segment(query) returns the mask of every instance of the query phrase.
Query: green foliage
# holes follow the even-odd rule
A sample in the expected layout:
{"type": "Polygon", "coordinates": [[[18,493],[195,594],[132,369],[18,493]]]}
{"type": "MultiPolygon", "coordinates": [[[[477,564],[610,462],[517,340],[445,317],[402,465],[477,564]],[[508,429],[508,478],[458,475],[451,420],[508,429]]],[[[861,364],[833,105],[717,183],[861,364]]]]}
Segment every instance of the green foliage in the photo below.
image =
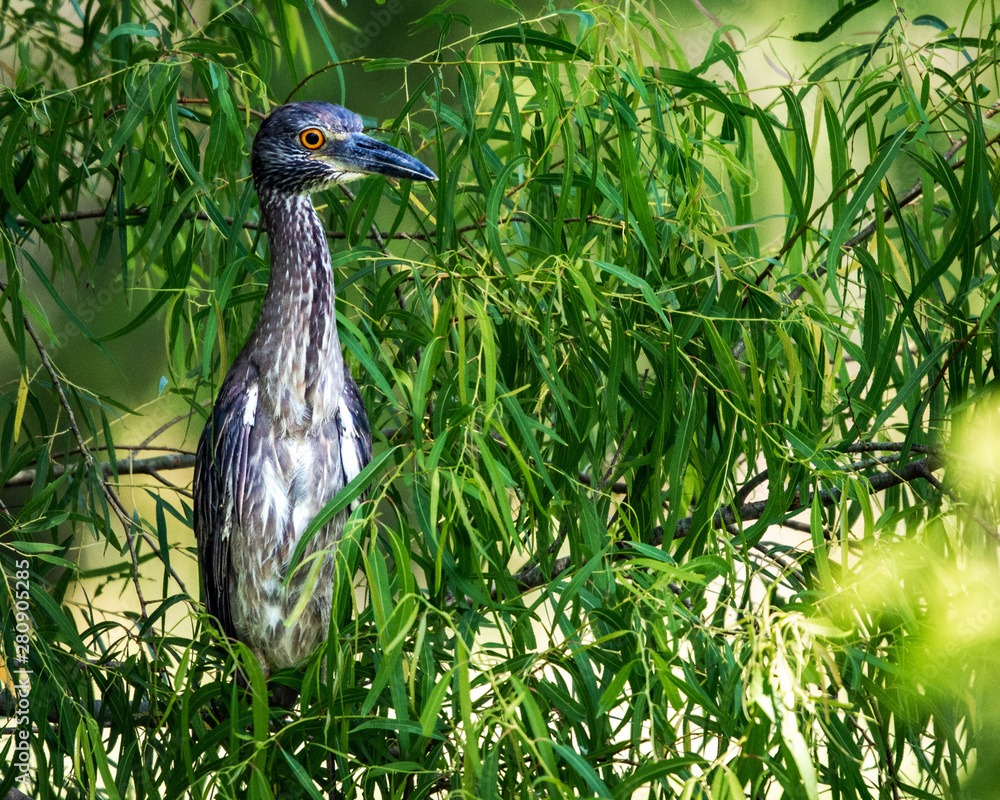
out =
{"type": "MultiPolygon", "coordinates": [[[[436,185],[394,185],[379,177],[317,198],[331,234],[341,337],[376,431],[377,474],[341,545],[329,644],[303,669],[274,677],[302,695],[294,709],[273,708],[254,657],[207,626],[191,575],[190,499],[159,472],[186,466],[219,380],[251,329],[269,269],[245,156],[278,74],[311,80],[335,61],[338,24],[320,6],[276,4],[270,16],[220,2],[194,16],[185,4],[75,3],[66,18],[43,1],[0,20],[6,86],[0,94],[0,320],[6,345],[0,400],[0,553],[6,585],[0,596],[8,723],[0,797],[16,784],[33,797],[321,797],[336,785],[347,797],[839,797],[997,797],[999,591],[995,518],[997,333],[995,100],[997,31],[989,4],[972,3],[963,19],[889,17],[884,3],[866,11],[879,33],[811,46],[812,64],[766,86],[746,65],[763,54],[733,27],[692,42],[643,3],[589,5],[483,28],[443,6],[415,26],[432,50],[421,59],[351,59],[336,78],[353,88],[387,71],[404,87],[384,128],[438,172],[436,185]],[[161,386],[135,403],[115,382],[69,380],[72,339],[98,362],[154,341],[161,386]],[[163,455],[130,432],[152,417],[151,432],[180,410],[181,451],[163,455]],[[31,768],[21,784],[18,730],[29,731],[31,768]],[[9,690],[24,674],[31,686],[24,707],[9,690]]],[[[854,2],[805,39],[825,39],[871,4],[854,2]]]]}

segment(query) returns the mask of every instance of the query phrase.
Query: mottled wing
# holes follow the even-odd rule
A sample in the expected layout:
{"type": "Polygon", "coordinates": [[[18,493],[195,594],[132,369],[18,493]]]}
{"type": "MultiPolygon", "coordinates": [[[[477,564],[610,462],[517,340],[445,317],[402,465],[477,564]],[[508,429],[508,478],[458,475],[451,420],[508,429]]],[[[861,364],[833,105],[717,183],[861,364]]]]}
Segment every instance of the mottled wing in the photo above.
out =
{"type": "Polygon", "coordinates": [[[229,587],[231,568],[230,549],[235,527],[240,524],[244,500],[247,496],[248,462],[250,443],[259,399],[257,370],[250,364],[238,359],[224,381],[216,400],[211,417],[202,434],[197,451],[194,480],[194,527],[198,546],[206,609],[218,622],[220,630],[229,636],[235,636],[229,587]]]}
{"type": "MultiPolygon", "coordinates": [[[[339,405],[337,414],[340,437],[340,446],[345,485],[358,475],[371,460],[372,452],[372,442],[368,418],[357,386],[351,374],[345,370],[345,388],[339,405]]],[[[364,499],[364,494],[350,503],[351,511],[364,499]]]]}

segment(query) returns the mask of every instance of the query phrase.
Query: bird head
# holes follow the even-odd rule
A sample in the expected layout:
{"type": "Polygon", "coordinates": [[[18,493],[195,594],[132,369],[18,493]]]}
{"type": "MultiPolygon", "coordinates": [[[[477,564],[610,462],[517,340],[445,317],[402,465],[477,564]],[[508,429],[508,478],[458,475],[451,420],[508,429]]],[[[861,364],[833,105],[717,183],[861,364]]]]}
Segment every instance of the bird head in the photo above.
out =
{"type": "Polygon", "coordinates": [[[323,190],[337,184],[374,174],[400,179],[436,181],[436,175],[419,161],[406,153],[363,134],[361,118],[343,107],[321,102],[296,102],[277,107],[262,123],[253,142],[251,164],[255,185],[258,191],[267,190],[284,194],[305,194],[323,190]]]}

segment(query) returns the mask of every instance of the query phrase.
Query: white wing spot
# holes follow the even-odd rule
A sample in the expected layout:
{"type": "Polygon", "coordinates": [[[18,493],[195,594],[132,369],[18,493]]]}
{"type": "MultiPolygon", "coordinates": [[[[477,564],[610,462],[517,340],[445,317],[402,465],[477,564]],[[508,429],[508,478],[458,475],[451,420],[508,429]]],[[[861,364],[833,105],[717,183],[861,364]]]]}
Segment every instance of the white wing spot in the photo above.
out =
{"type": "MultiPolygon", "coordinates": [[[[362,471],[359,455],[359,438],[354,425],[353,417],[343,395],[338,404],[338,420],[341,437],[340,446],[341,459],[345,477],[345,483],[348,483],[362,471]]],[[[359,500],[355,499],[350,505],[352,512],[359,504],[359,500]]]]}
{"type": "Polygon", "coordinates": [[[243,419],[243,423],[248,426],[252,426],[254,423],[258,400],[258,396],[259,390],[257,384],[254,384],[249,387],[247,395],[247,402],[244,410],[243,419]]]}

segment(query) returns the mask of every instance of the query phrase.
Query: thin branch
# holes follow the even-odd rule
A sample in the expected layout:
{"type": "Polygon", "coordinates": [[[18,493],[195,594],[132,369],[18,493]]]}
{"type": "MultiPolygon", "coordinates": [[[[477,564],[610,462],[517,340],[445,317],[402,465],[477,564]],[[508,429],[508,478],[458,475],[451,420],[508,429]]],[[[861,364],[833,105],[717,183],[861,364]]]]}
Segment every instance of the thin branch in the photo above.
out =
{"type": "MultiPolygon", "coordinates": [[[[779,251],[777,256],[778,260],[792,247],[795,241],[811,228],[815,219],[822,214],[829,204],[816,210],[810,218],[792,234],[779,251]]],[[[858,246],[873,236],[878,228],[878,222],[872,221],[859,231],[842,245],[842,250],[846,252],[858,246]]],[[[923,195],[924,188],[922,181],[917,181],[905,194],[898,198],[898,206],[900,210],[909,206],[923,195]]],[[[953,143],[944,155],[945,162],[950,161],[954,156],[967,142],[967,137],[962,137],[953,143]]],[[[815,280],[825,275],[831,254],[827,253],[820,266],[808,273],[810,279],[815,280]]],[[[796,303],[806,291],[805,284],[800,283],[788,294],[788,303],[796,303]]],[[[745,340],[741,337],[732,350],[734,358],[740,360],[745,350],[745,340]]],[[[990,118],[1000,112],[1000,101],[998,101],[984,113],[984,118],[990,118]]],[[[756,285],[760,285],[773,269],[773,265],[769,264],[756,279],[756,285]]],[[[883,211],[883,224],[891,219],[894,213],[891,207],[886,207],[883,211]]],[[[985,146],[989,147],[1000,142],[1000,133],[985,141],[985,146]]],[[[961,158],[949,165],[954,172],[965,163],[965,158],[961,158]]],[[[839,194],[848,191],[849,185],[835,193],[830,202],[839,194]]],[[[863,176],[857,176],[851,185],[860,182],[863,176]]]]}
{"type": "MultiPolygon", "coordinates": [[[[212,101],[207,98],[186,98],[180,97],[175,101],[180,105],[210,105],[212,101]]],[[[237,105],[233,107],[239,111],[253,115],[262,121],[266,118],[266,114],[249,107],[242,105],[237,105]]],[[[107,110],[104,114],[105,119],[117,113],[128,110],[129,106],[125,104],[119,104],[107,110]]],[[[92,117],[92,114],[77,120],[77,123],[92,117]]]]}
{"type": "MultiPolygon", "coordinates": [[[[628,490],[628,486],[626,481],[617,481],[610,484],[606,484],[603,488],[608,489],[611,493],[618,494],[627,494],[628,490]]],[[[593,486],[593,476],[585,472],[580,471],[577,475],[579,481],[586,486],[593,486]]]]}
{"type": "MultiPolygon", "coordinates": [[[[873,236],[877,230],[879,224],[875,220],[867,225],[843,244],[842,248],[845,252],[853,249],[873,236]]],[[[900,210],[910,205],[923,195],[923,185],[919,183],[899,199],[898,204],[900,210]]],[[[809,273],[809,277],[814,280],[819,278],[826,274],[830,256],[828,252],[827,257],[819,267],[809,273]]],[[[796,302],[806,290],[805,285],[800,283],[789,293],[789,302],[796,302]]],[[[1000,142],[1000,133],[986,141],[984,146],[988,147],[1000,142]]],[[[883,223],[892,218],[894,212],[888,207],[883,210],[883,223]]],[[[965,143],[964,136],[948,152],[953,156],[956,149],[965,143]]],[[[963,158],[950,165],[951,169],[956,170],[965,163],[963,158]]],[[[991,116],[997,112],[991,108],[991,116]]],[[[840,257],[838,252],[834,257],[840,257]]]]}
{"type": "MultiPolygon", "coordinates": [[[[873,493],[879,493],[895,486],[925,477],[932,472],[943,467],[944,461],[940,454],[934,453],[921,459],[908,463],[897,470],[883,472],[867,478],[868,483],[873,493]]],[[[740,509],[739,520],[728,507],[716,513],[713,523],[717,527],[724,523],[735,524],[760,519],[764,511],[768,500],[745,503],[740,509]]],[[[821,490],[815,494],[824,506],[830,506],[841,502],[842,490],[835,488],[821,490]]],[[[804,499],[798,498],[786,509],[786,514],[794,515],[810,509],[815,495],[810,493],[804,499]]],[[[693,521],[693,515],[678,521],[673,538],[682,538],[690,532],[693,521]]],[[[656,545],[662,543],[664,532],[661,526],[656,526],[650,538],[650,543],[656,545]]]]}
{"type": "MultiPolygon", "coordinates": [[[[618,444],[616,450],[611,460],[605,473],[601,479],[595,492],[600,493],[607,486],[612,476],[617,465],[624,447],[626,439],[631,431],[634,420],[634,412],[632,413],[618,444]]],[[[640,396],[644,393],[645,386],[649,373],[648,367],[644,372],[642,380],[639,389],[640,396]]]]}
{"type": "MultiPolygon", "coordinates": [[[[388,256],[387,244],[374,218],[371,222],[371,229],[368,236],[373,237],[379,249],[384,255],[388,256]]],[[[397,283],[394,290],[398,305],[404,313],[408,311],[406,299],[401,284],[397,283]]],[[[341,184],[340,189],[349,199],[352,204],[357,198],[345,184],[341,184]]],[[[423,353],[423,347],[417,347],[414,353],[414,360],[417,367],[419,367],[423,353]]],[[[385,267],[387,275],[391,279],[395,274],[391,264],[386,263],[385,267]]],[[[433,414],[432,398],[428,398],[428,416],[433,414]]]]}
{"type": "Polygon", "coordinates": [[[1000,532],[995,526],[991,524],[957,493],[955,489],[944,486],[942,482],[932,475],[927,477],[928,483],[936,489],[947,495],[951,500],[967,509],[969,514],[976,523],[991,537],[1000,542],[1000,532]]]}
{"type": "Polygon", "coordinates": [[[888,727],[883,720],[880,710],[880,704],[876,702],[870,702],[869,707],[878,729],[880,733],[881,745],[879,749],[884,760],[887,773],[889,786],[891,787],[893,800],[900,800],[898,772],[895,763],[892,741],[888,727]]]}
{"type": "Polygon", "coordinates": [[[193,500],[194,498],[193,492],[186,490],[167,480],[155,469],[151,468],[148,474],[159,482],[165,487],[174,491],[181,495],[193,500]]]}
{"type": "MultiPolygon", "coordinates": [[[[150,475],[165,483],[156,473],[168,470],[189,469],[194,467],[196,455],[192,451],[166,447],[170,452],[165,454],[142,459],[134,456],[117,460],[116,464],[119,475],[150,475]]],[[[27,468],[16,473],[4,484],[4,488],[30,485],[35,481],[36,468],[27,468]]],[[[398,442],[406,440],[412,433],[406,429],[388,427],[381,430],[382,435],[390,442],[398,442]]],[[[67,471],[74,470],[76,465],[66,465],[59,463],[53,463],[49,465],[50,474],[54,477],[59,477],[67,471]]],[[[104,478],[115,474],[111,462],[98,462],[92,459],[93,468],[100,470],[104,478]]],[[[160,450],[166,448],[154,448],[149,446],[150,436],[139,446],[116,445],[116,449],[138,451],[150,449],[160,450]]],[[[160,431],[178,421],[176,418],[163,427],[160,431]]]]}
{"type": "Polygon", "coordinates": [[[329,70],[352,64],[363,63],[369,59],[359,56],[354,58],[332,62],[306,75],[286,96],[283,102],[288,104],[296,93],[304,87],[312,79],[329,70]]]}
{"type": "MultiPolygon", "coordinates": [[[[36,223],[23,217],[18,217],[16,221],[19,226],[23,227],[33,224],[52,224],[91,219],[103,219],[106,215],[106,209],[89,209],[42,216],[36,223]]],[[[430,241],[437,238],[439,233],[436,229],[426,232],[416,232],[399,231],[387,236],[373,229],[363,237],[377,242],[386,240],[413,241],[430,241]]],[[[592,214],[585,217],[565,217],[563,223],[574,223],[578,222],[611,224],[615,221],[592,214]]],[[[527,224],[532,220],[516,212],[499,221],[500,225],[515,223],[527,224]]],[[[482,229],[483,223],[477,222],[455,228],[451,231],[455,234],[462,234],[482,229]]],[[[203,211],[183,214],[185,219],[212,222],[213,218],[203,211]]],[[[343,240],[348,238],[349,232],[345,231],[327,230],[324,235],[333,240],[343,240]]],[[[260,230],[262,226],[259,222],[243,220],[240,225],[242,229],[254,231],[260,230]]],[[[149,207],[138,207],[125,213],[140,218],[149,212],[149,207]]],[[[223,216],[222,219],[231,225],[235,222],[235,217],[223,216]]]]}
{"type": "Polygon", "coordinates": [[[774,548],[769,549],[760,542],[751,545],[751,549],[759,553],[766,559],[777,565],[783,572],[795,576],[801,586],[805,584],[805,577],[801,570],[796,567],[793,562],[778,553],[774,552],[774,548]]]}
{"type": "MultiPolygon", "coordinates": [[[[105,499],[114,510],[123,526],[133,564],[133,581],[140,605],[140,614],[143,619],[147,618],[146,606],[139,581],[139,565],[132,533],[132,521],[117,495],[104,478],[97,465],[81,434],[72,409],[67,399],[60,379],[48,355],[27,315],[23,314],[24,327],[35,344],[43,365],[49,375],[58,397],[60,405],[66,414],[70,428],[86,463],[88,470],[100,474],[99,482],[105,499]]],[[[0,292],[6,291],[6,286],[0,281],[0,292]]]]}
{"type": "MultiPolygon", "coordinates": [[[[812,530],[811,524],[800,522],[796,520],[786,520],[782,525],[782,527],[802,533],[807,534],[811,534],[812,530]]],[[[824,530],[824,536],[828,535],[824,530]]]]}
{"type": "MultiPolygon", "coordinates": [[[[99,697],[93,700],[93,704],[90,709],[91,715],[102,727],[109,727],[113,720],[113,708],[105,705],[99,697]]],[[[0,716],[11,718],[15,716],[17,705],[17,697],[12,694],[9,689],[4,688],[0,690],[0,716]]],[[[46,714],[46,719],[56,725],[62,721],[54,699],[46,714]]],[[[142,700],[133,716],[138,720],[150,714],[150,705],[148,700],[142,700]]]]}
{"type": "Polygon", "coordinates": [[[136,449],[140,450],[151,449],[155,449],[148,446],[156,439],[172,426],[191,417],[191,412],[186,412],[176,416],[162,425],[149,435],[136,449]]]}

